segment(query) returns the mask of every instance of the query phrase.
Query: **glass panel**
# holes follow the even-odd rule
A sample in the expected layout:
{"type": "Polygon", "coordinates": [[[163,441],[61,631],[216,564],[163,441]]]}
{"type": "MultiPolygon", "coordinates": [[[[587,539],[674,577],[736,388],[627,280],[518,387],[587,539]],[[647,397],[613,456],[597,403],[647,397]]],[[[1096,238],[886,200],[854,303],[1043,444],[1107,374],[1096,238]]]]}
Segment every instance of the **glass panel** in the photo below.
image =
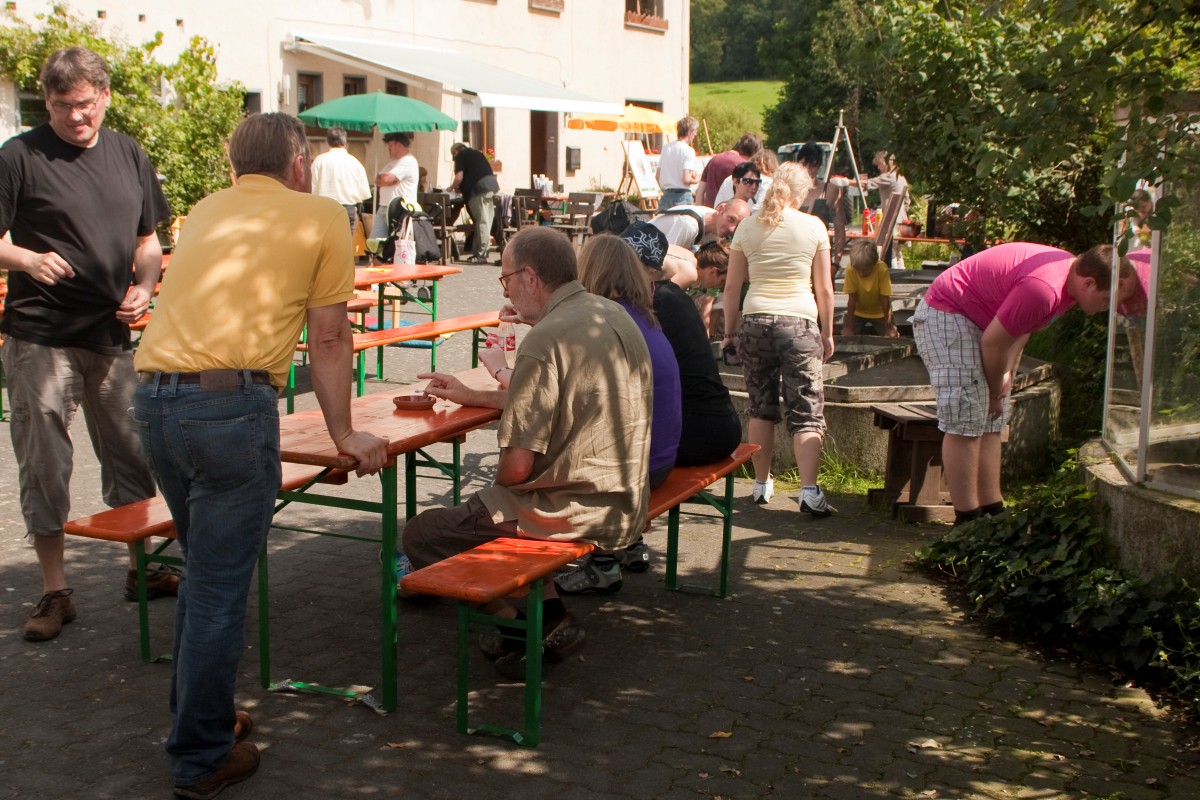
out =
{"type": "Polygon", "coordinates": [[[1152,253],[1152,235],[1145,222],[1154,211],[1154,195],[1141,188],[1126,208],[1129,215],[1117,224],[1116,241],[1122,241],[1128,232],[1131,236],[1128,254],[1136,269],[1136,283],[1130,280],[1123,284],[1114,281],[1114,296],[1119,300],[1127,290],[1131,294],[1122,302],[1115,302],[1110,313],[1110,347],[1106,374],[1107,386],[1103,438],[1131,480],[1140,481],[1145,478],[1138,470],[1138,444],[1140,432],[1147,321],[1150,302],[1150,280],[1152,253]]]}
{"type": "MultiPolygon", "coordinates": [[[[1169,187],[1181,202],[1173,208],[1170,226],[1155,238],[1160,245],[1158,253],[1157,302],[1153,310],[1153,322],[1148,328],[1152,356],[1146,362],[1152,365],[1152,385],[1150,427],[1144,466],[1146,480],[1154,487],[1200,496],[1200,185],[1169,187]]],[[[1193,140],[1191,153],[1177,153],[1176,157],[1194,161],[1200,148],[1193,140]]]]}

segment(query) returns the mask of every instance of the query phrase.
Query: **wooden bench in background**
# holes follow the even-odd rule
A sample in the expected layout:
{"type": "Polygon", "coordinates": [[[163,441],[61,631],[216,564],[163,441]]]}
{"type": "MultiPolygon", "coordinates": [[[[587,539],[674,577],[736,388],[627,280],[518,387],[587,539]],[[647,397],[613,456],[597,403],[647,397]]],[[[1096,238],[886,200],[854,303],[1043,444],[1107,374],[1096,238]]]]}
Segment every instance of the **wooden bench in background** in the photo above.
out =
{"type": "MultiPolygon", "coordinates": [[[[457,730],[465,734],[483,733],[502,736],[524,746],[536,746],[540,740],[541,674],[541,636],[526,636],[525,730],[486,725],[471,727],[468,722],[468,659],[471,647],[470,623],[497,624],[498,618],[478,611],[474,608],[529,586],[524,623],[505,620],[505,624],[531,631],[542,631],[542,582],[558,568],[593,551],[593,545],[582,542],[512,538],[499,538],[404,576],[399,585],[407,592],[444,597],[458,601],[457,654],[457,730]]],[[[675,468],[665,483],[651,493],[647,523],[664,512],[668,513],[667,589],[698,589],[723,598],[727,596],[732,526],[734,472],[759,449],[757,445],[741,444],[730,457],[712,465],[675,468]],[[719,590],[676,584],[680,507],[685,502],[706,503],[721,513],[723,524],[719,590]],[[706,489],[724,477],[725,485],[721,498],[712,496],[706,489]]]]}
{"type": "MultiPolygon", "coordinates": [[[[353,349],[356,354],[356,387],[357,397],[365,394],[365,351],[391,345],[417,341],[430,341],[458,332],[470,330],[472,334],[472,351],[471,368],[478,366],[478,355],[482,329],[498,327],[500,321],[497,311],[489,311],[475,314],[436,320],[397,327],[353,333],[353,349]]],[[[288,414],[294,412],[295,367],[293,363],[285,393],[288,414]]],[[[308,343],[302,342],[297,345],[298,352],[307,353],[308,343]]]]}
{"type": "MultiPolygon", "coordinates": [[[[889,432],[883,488],[868,490],[868,502],[875,508],[889,511],[897,518],[907,522],[954,522],[954,512],[945,478],[942,460],[943,433],[938,428],[935,404],[872,404],[875,426],[889,432]]],[[[1002,441],[1008,441],[1008,427],[1002,432],[1002,441]]]]}

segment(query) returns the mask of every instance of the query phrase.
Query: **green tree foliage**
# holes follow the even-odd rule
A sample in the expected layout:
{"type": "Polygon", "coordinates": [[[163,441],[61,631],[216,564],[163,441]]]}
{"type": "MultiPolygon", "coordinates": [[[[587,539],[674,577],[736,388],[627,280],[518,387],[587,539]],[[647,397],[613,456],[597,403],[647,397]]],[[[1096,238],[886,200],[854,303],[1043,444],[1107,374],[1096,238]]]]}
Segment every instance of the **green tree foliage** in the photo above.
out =
{"type": "Polygon", "coordinates": [[[692,0],[690,16],[691,34],[690,74],[692,82],[710,82],[752,80],[777,77],[766,61],[760,58],[760,49],[771,36],[773,28],[795,2],[786,0],[692,0]]]}
{"type": "MultiPolygon", "coordinates": [[[[763,124],[772,143],[816,141],[831,141],[841,110],[861,171],[865,170],[874,150],[892,149],[893,127],[892,120],[880,110],[876,94],[876,59],[872,51],[873,39],[867,35],[871,22],[857,0],[815,0],[805,4],[794,4],[774,27],[772,37],[763,44],[761,55],[769,71],[787,77],[780,103],[766,112],[763,124]]],[[[834,170],[849,174],[841,148],[834,170]]]]}
{"type": "Polygon", "coordinates": [[[156,169],[166,177],[163,187],[174,212],[185,215],[200,198],[229,184],[229,170],[224,144],[242,116],[243,87],[237,83],[218,83],[215,48],[196,36],[174,64],[161,64],[153,58],[163,39],[160,33],[144,44],[129,46],[102,34],[97,25],[73,15],[64,7],[56,7],[52,14],[38,15],[36,26],[19,20],[0,30],[0,73],[24,91],[41,93],[37,77],[45,58],[57,49],[77,45],[86,46],[105,58],[110,67],[112,100],[104,125],[131,136],[143,145],[156,169]]]}
{"type": "Polygon", "coordinates": [[[1200,75],[1200,3],[1195,0],[1110,0],[1104,3],[1073,0],[1011,0],[977,4],[971,0],[819,0],[789,9],[762,50],[764,60],[786,80],[782,102],[766,116],[767,133],[776,142],[827,138],[842,107],[860,158],[882,147],[896,152],[913,186],[943,202],[957,201],[984,214],[973,236],[1030,239],[1076,249],[1108,239],[1114,206],[1129,197],[1137,179],[1171,179],[1198,169],[1176,153],[1193,133],[1196,116],[1172,113],[1186,89],[1196,89],[1200,75]],[[1117,110],[1126,110],[1131,124],[1118,125],[1117,110]]]}
{"type": "Polygon", "coordinates": [[[702,126],[697,143],[697,152],[706,152],[709,141],[715,154],[729,149],[746,132],[761,134],[758,122],[753,112],[741,106],[717,101],[710,99],[691,102],[689,114],[707,125],[707,136],[702,126]]]}

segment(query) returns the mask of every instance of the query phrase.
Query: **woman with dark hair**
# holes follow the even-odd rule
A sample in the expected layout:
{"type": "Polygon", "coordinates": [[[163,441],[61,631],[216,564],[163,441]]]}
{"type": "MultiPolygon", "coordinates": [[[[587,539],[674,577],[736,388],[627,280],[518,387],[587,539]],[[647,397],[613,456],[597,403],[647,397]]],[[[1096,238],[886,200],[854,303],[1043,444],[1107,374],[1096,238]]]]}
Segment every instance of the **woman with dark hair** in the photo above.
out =
{"type": "Polygon", "coordinates": [[[735,167],[732,173],[722,184],[717,193],[714,203],[714,207],[734,198],[745,200],[749,205],[753,213],[758,210],[765,195],[765,189],[761,169],[755,161],[745,161],[735,167]]]}
{"type": "MultiPolygon", "coordinates": [[[[649,351],[653,375],[653,395],[648,480],[650,489],[656,488],[666,480],[675,465],[682,425],[680,370],[670,343],[660,327],[653,308],[653,291],[648,277],[634,249],[622,238],[608,233],[591,237],[580,252],[578,262],[578,279],[589,292],[614,301],[625,309],[641,331],[649,351]]],[[[648,550],[641,536],[621,553],[595,553],[576,569],[563,570],[555,575],[555,583],[562,593],[575,593],[590,591],[611,592],[621,588],[621,562],[637,573],[649,567],[648,550]]]]}
{"type": "Polygon", "coordinates": [[[819,517],[835,512],[816,483],[825,429],[823,410],[823,363],[833,355],[833,292],[828,229],[820,220],[797,209],[812,189],[812,179],[803,165],[790,161],[780,166],[760,212],[739,226],[732,243],[725,292],[726,344],[734,344],[743,366],[750,402],[749,441],[761,447],[753,457],[755,480],[752,496],[756,503],[768,503],[773,494],[774,425],[784,419],[792,438],[796,464],[802,484],[798,508],[819,517]],[[743,301],[742,288],[748,279],[751,287],[743,301]]]}

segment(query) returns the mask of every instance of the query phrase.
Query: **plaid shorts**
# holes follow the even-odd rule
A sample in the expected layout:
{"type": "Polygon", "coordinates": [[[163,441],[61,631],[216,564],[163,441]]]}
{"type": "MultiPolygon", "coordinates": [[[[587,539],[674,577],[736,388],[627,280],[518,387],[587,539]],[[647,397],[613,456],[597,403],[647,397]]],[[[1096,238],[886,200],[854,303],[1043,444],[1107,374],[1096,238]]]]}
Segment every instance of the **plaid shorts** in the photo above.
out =
{"type": "Polygon", "coordinates": [[[801,317],[751,314],[744,317],[738,334],[745,380],[749,396],[749,415],[754,418],[777,422],[784,418],[790,434],[807,431],[825,434],[823,383],[823,350],[818,323],[801,317]],[[780,401],[780,385],[782,381],[783,406],[780,401]]]}
{"type": "Polygon", "coordinates": [[[982,331],[963,315],[945,312],[932,308],[922,301],[912,319],[914,335],[918,351],[929,373],[931,385],[935,388],[939,427],[943,432],[968,437],[977,437],[987,433],[1000,433],[1007,420],[1010,403],[1008,394],[1004,399],[1004,411],[998,419],[988,420],[989,390],[983,370],[980,346],[982,331]]]}

